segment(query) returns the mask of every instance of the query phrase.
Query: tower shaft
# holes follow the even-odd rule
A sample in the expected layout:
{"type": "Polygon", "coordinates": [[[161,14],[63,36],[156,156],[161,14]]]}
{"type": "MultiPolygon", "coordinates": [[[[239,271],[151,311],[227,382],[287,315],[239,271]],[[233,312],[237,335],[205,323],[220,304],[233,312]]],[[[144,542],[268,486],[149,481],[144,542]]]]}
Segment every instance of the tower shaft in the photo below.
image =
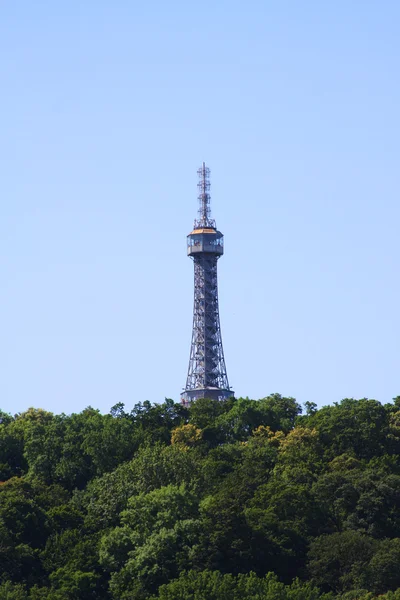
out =
{"type": "Polygon", "coordinates": [[[192,337],[188,372],[187,376],[186,387],[182,395],[182,401],[189,403],[194,400],[205,397],[222,400],[234,395],[229,387],[223,351],[218,303],[217,263],[219,258],[223,253],[223,235],[215,228],[215,221],[210,218],[209,170],[204,163],[198,171],[200,181],[198,185],[200,193],[198,198],[200,202],[199,219],[195,220],[194,229],[188,236],[188,255],[194,260],[194,300],[192,337]]]}

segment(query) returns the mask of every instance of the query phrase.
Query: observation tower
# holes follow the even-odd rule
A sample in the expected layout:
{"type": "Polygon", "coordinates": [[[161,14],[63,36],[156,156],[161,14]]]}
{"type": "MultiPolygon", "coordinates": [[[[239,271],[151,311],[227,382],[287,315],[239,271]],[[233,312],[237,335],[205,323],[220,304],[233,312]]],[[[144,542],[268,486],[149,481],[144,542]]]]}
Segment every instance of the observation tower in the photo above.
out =
{"type": "Polygon", "coordinates": [[[192,337],[186,386],[181,395],[182,402],[186,405],[199,398],[207,398],[222,400],[232,397],[234,393],[229,386],[223,351],[218,305],[217,260],[224,254],[223,234],[216,229],[215,221],[211,219],[210,202],[210,171],[204,162],[197,172],[199,177],[198,189],[199,193],[198,197],[200,205],[198,213],[199,218],[194,221],[194,229],[187,237],[187,255],[193,259],[194,265],[194,301],[192,337]]]}

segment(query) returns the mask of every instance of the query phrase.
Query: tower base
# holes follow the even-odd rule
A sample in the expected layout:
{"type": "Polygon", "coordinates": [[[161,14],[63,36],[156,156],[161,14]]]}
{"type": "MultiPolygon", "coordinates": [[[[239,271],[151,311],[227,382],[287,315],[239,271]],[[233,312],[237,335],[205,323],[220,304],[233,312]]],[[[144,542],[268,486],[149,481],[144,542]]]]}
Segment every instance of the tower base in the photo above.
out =
{"type": "Polygon", "coordinates": [[[206,398],[220,401],[225,400],[234,396],[234,391],[227,389],[223,389],[212,387],[204,388],[184,390],[184,391],[181,395],[181,400],[183,405],[189,405],[193,402],[201,398],[206,398]]]}

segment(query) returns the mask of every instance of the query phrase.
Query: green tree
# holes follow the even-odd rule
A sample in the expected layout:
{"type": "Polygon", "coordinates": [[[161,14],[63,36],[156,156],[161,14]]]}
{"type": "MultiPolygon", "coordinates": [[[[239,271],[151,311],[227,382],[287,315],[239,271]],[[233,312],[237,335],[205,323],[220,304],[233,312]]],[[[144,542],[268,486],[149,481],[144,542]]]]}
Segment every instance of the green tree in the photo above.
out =
{"type": "Polygon", "coordinates": [[[340,404],[336,403],[332,406],[324,407],[313,414],[300,419],[301,424],[314,428],[320,433],[321,442],[325,448],[326,457],[331,460],[336,456],[346,453],[353,454],[358,458],[368,460],[375,456],[380,456],[386,452],[388,444],[388,440],[390,411],[375,400],[363,399],[359,400],[345,399],[340,404]]]}
{"type": "Polygon", "coordinates": [[[146,591],[155,591],[159,585],[178,575],[181,570],[189,567],[192,548],[197,542],[201,526],[197,520],[198,498],[183,485],[177,486],[170,485],[129,499],[127,509],[121,513],[122,527],[118,527],[103,537],[100,549],[100,559],[102,566],[111,572],[111,589],[115,598],[123,598],[125,594],[142,594],[146,591]]]}
{"type": "Polygon", "coordinates": [[[15,419],[0,410],[0,481],[4,481],[14,476],[21,476],[27,469],[27,464],[24,455],[24,440],[23,433],[15,423],[15,419]]]}
{"type": "Polygon", "coordinates": [[[28,600],[29,596],[24,585],[20,584],[13,584],[10,580],[0,584],[0,598],[3,600],[28,600]]]}
{"type": "Polygon", "coordinates": [[[160,587],[158,595],[150,600],[259,600],[263,599],[274,600],[333,600],[333,595],[321,594],[319,590],[308,583],[301,583],[298,579],[289,586],[282,584],[273,573],[269,573],[263,578],[258,577],[255,573],[239,574],[236,578],[230,574],[222,574],[217,571],[209,571],[197,572],[193,570],[182,574],[178,579],[160,587]]]}
{"type": "Polygon", "coordinates": [[[308,569],[314,583],[325,590],[340,593],[352,590],[363,589],[365,584],[367,568],[379,544],[375,539],[355,531],[345,531],[317,537],[310,545],[308,569]]]}
{"type": "Polygon", "coordinates": [[[367,588],[377,594],[382,594],[390,590],[394,591],[398,588],[400,592],[400,538],[382,540],[379,545],[378,549],[372,557],[366,570],[366,582],[367,588]]]}
{"type": "Polygon", "coordinates": [[[140,448],[136,455],[130,462],[124,463],[112,472],[92,480],[87,487],[83,495],[75,494],[74,502],[80,510],[86,511],[85,525],[91,530],[97,530],[117,525],[119,521],[119,514],[126,508],[129,497],[149,492],[169,484],[187,484],[195,488],[201,487],[201,477],[199,456],[196,449],[190,448],[183,450],[179,446],[164,446],[158,443],[152,446],[146,445],[140,448]]]}
{"type": "Polygon", "coordinates": [[[8,578],[17,582],[27,582],[34,583],[41,574],[41,567],[39,557],[39,551],[44,545],[48,531],[46,511],[37,501],[34,486],[27,481],[17,478],[12,478],[0,486],[0,570],[4,579],[8,578]]]}

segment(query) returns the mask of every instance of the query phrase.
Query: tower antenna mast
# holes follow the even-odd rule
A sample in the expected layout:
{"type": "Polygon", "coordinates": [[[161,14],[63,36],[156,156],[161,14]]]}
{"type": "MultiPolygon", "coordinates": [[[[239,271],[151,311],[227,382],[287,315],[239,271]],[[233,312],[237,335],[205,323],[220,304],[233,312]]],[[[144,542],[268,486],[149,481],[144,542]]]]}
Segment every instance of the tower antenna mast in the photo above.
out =
{"type": "Polygon", "coordinates": [[[198,195],[198,199],[200,204],[198,213],[199,215],[199,219],[195,220],[194,227],[210,227],[215,228],[215,221],[211,218],[210,199],[211,201],[210,190],[210,169],[206,166],[204,161],[197,172],[199,179],[199,181],[197,185],[199,194],[198,195]]]}

